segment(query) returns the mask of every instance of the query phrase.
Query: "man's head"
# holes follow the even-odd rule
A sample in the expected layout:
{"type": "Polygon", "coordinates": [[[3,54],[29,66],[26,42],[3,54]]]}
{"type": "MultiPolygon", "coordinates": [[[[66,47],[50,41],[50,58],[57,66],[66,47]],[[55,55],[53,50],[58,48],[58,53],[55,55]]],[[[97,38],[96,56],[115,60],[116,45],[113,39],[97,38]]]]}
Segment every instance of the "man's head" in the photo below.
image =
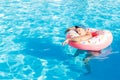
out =
{"type": "Polygon", "coordinates": [[[66,33],[70,31],[71,30],[75,30],[79,35],[83,35],[87,33],[86,32],[84,28],[80,26],[75,26],[70,28],[69,28],[64,32],[66,33]]]}
{"type": "Polygon", "coordinates": [[[81,36],[86,34],[86,30],[83,28],[79,28],[81,27],[75,29],[75,30],[80,36],[81,34],[81,36]]]}

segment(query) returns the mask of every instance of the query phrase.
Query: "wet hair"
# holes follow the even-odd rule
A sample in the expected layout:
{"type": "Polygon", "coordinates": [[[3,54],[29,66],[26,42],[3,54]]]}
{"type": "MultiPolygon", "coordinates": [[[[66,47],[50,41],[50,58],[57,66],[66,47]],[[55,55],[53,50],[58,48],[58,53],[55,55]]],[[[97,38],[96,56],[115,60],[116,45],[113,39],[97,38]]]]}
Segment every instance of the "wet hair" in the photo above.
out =
{"type": "MultiPolygon", "coordinates": [[[[66,33],[70,31],[72,29],[68,28],[65,32],[66,33]]],[[[76,28],[81,28],[78,26],[73,26],[76,28]]]]}
{"type": "MultiPolygon", "coordinates": [[[[77,29],[78,28],[83,28],[84,30],[85,26],[84,25],[81,25],[77,26],[73,26],[77,29]]],[[[68,28],[65,32],[66,33],[70,31],[72,29],[68,28]]]]}
{"type": "Polygon", "coordinates": [[[81,28],[78,26],[73,26],[76,28],[81,28]]]}

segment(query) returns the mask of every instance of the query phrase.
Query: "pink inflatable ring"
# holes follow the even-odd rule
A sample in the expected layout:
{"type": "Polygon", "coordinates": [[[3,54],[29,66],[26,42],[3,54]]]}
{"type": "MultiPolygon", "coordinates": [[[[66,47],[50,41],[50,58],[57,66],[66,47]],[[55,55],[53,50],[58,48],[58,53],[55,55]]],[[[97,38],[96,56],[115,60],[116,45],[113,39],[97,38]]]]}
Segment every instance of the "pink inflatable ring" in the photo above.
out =
{"type": "MultiPolygon", "coordinates": [[[[76,48],[83,50],[87,50],[98,51],[103,49],[107,47],[112,43],[113,37],[111,32],[107,30],[98,30],[91,28],[86,29],[89,30],[92,34],[92,38],[88,40],[84,41],[79,42],[81,43],[70,41],[68,44],[73,47],[76,48]]],[[[75,31],[71,30],[71,32],[70,30],[66,36],[68,38],[72,38],[78,36],[79,36],[75,31]]]]}

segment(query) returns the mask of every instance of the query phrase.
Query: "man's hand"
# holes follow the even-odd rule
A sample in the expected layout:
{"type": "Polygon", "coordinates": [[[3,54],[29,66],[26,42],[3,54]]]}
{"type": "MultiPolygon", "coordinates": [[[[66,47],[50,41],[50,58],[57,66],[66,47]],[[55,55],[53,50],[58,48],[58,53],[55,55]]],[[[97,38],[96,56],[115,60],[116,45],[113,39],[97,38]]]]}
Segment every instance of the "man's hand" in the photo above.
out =
{"type": "Polygon", "coordinates": [[[63,46],[67,44],[68,44],[69,40],[70,39],[66,39],[62,44],[63,46]]]}

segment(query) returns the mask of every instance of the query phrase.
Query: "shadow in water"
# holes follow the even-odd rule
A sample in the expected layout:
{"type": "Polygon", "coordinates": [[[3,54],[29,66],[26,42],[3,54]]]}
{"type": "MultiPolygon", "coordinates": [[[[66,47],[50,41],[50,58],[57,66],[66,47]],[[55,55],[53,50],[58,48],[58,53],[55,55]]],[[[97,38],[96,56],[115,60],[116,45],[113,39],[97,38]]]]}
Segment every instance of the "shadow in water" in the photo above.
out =
{"type": "Polygon", "coordinates": [[[75,63],[75,59],[72,55],[68,54],[65,53],[64,48],[63,46],[54,44],[49,40],[47,39],[49,38],[41,38],[43,39],[37,38],[20,38],[23,40],[19,40],[23,43],[26,43],[25,48],[25,49],[21,51],[22,53],[36,57],[47,60],[58,60],[56,61],[61,62],[62,60],[63,64],[64,64],[68,66],[72,71],[79,72],[80,68],[81,67],[78,67],[75,63]]]}
{"type": "MultiPolygon", "coordinates": [[[[57,62],[61,62],[62,60],[63,64],[67,65],[70,70],[78,73],[83,73],[81,67],[81,63],[79,57],[77,57],[78,61],[76,65],[76,63],[77,59],[76,61],[76,56],[80,56],[78,55],[85,53],[81,51],[79,53],[79,51],[76,53],[75,53],[74,57],[71,55],[66,54],[64,51],[63,46],[54,44],[53,45],[52,41],[48,40],[50,38],[22,38],[14,40],[16,44],[17,42],[26,43],[24,47],[25,47],[24,50],[23,50],[20,52],[26,55],[30,55],[34,57],[41,58],[39,59],[52,60],[57,60],[57,62]]],[[[88,69],[90,72],[90,66],[91,65],[87,64],[84,66],[88,68],[85,69],[88,69]]]]}
{"type": "Polygon", "coordinates": [[[25,48],[26,49],[22,50],[22,53],[26,53],[25,54],[40,58],[46,59],[50,58],[48,59],[54,59],[63,60],[67,58],[68,57],[63,50],[63,47],[60,45],[51,44],[53,43],[49,41],[51,40],[48,40],[48,38],[43,38],[45,39],[41,38],[43,39],[39,38],[25,38],[23,39],[22,37],[22,40],[20,42],[26,43],[25,48]]]}

